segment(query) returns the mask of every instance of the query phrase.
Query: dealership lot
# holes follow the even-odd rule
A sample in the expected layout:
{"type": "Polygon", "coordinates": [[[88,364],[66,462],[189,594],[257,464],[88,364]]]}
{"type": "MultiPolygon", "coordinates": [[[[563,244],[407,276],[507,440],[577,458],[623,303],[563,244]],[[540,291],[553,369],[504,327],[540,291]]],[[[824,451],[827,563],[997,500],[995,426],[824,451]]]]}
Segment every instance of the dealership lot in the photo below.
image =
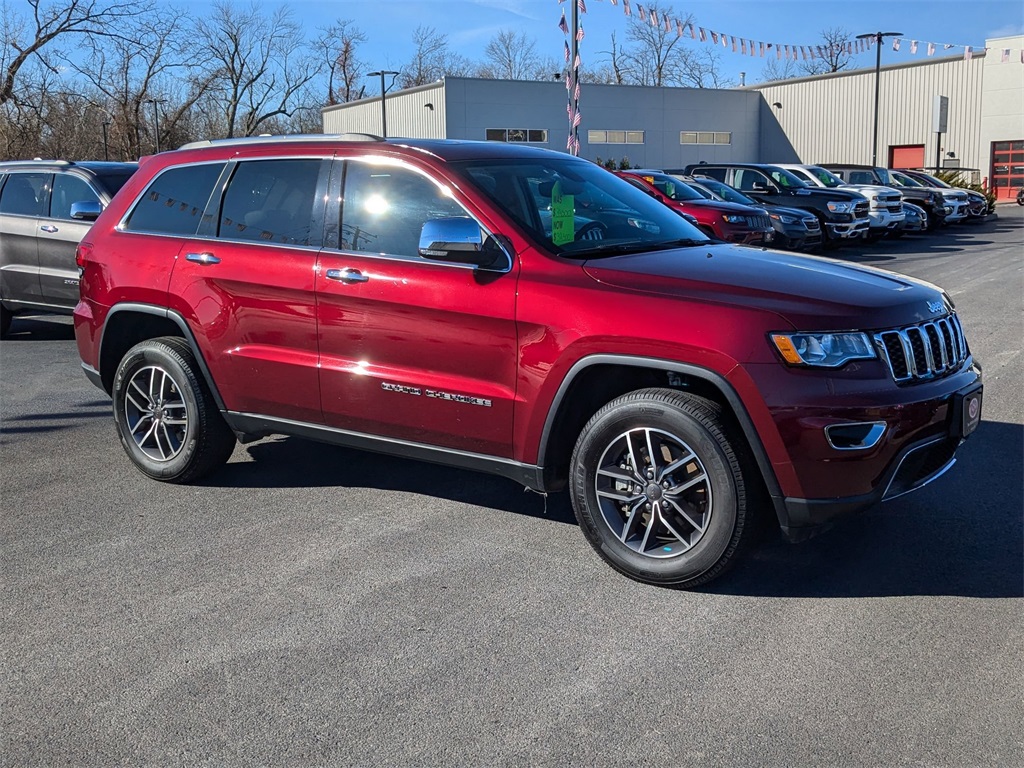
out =
{"type": "Polygon", "coordinates": [[[959,454],[957,467],[929,487],[872,510],[815,540],[794,547],[771,538],[733,572],[700,592],[672,592],[631,583],[601,563],[579,534],[565,497],[543,499],[499,478],[280,438],[237,447],[230,466],[196,486],[178,487],[149,482],[131,466],[117,442],[108,401],[80,372],[69,318],[18,318],[0,349],[0,539],[3,765],[209,764],[476,765],[1019,765],[1023,763],[1024,533],[1024,404],[1021,351],[1024,208],[1001,206],[997,220],[836,253],[839,257],[928,279],[951,292],[985,376],[984,423],[959,454]]]}

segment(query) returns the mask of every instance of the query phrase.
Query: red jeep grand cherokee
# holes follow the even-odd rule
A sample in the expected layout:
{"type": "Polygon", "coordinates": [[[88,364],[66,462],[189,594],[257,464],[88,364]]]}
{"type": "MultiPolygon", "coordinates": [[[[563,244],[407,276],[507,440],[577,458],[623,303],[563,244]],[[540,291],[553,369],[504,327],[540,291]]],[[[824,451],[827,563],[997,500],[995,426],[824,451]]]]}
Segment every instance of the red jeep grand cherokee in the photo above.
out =
{"type": "Polygon", "coordinates": [[[617,175],[644,190],[669,207],[691,215],[697,220],[699,229],[709,235],[726,241],[747,244],[760,244],[770,242],[774,237],[774,229],[768,214],[761,208],[708,199],[676,177],[654,171],[639,170],[635,171],[618,171],[617,175]]]}
{"type": "Polygon", "coordinates": [[[568,488],[581,529],[598,553],[620,572],[649,583],[689,588],[718,576],[751,539],[754,516],[769,510],[790,539],[804,538],[839,516],[921,486],[951,467],[958,444],[979,424],[982,382],[951,301],[939,288],[895,274],[824,259],[711,242],[681,216],[597,165],[565,154],[501,143],[322,136],[209,141],[150,157],[100,216],[78,250],[82,298],[74,313],[77,342],[87,376],[113,397],[114,418],[124,450],[141,471],[157,480],[190,482],[228,461],[236,442],[281,433],[496,473],[542,492],[568,488]]]}

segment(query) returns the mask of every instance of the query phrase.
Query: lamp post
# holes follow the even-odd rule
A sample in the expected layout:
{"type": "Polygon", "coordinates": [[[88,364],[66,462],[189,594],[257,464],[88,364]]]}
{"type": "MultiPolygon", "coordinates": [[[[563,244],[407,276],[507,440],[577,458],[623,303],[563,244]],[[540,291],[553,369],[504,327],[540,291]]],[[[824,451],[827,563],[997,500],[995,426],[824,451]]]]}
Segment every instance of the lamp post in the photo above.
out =
{"type": "Polygon", "coordinates": [[[387,138],[386,113],[386,108],[385,103],[387,90],[394,84],[394,78],[398,76],[401,72],[395,71],[381,70],[368,73],[367,77],[380,77],[381,89],[381,108],[382,130],[382,137],[387,138]],[[392,84],[386,87],[384,79],[386,75],[393,75],[392,84]]]}
{"type": "Polygon", "coordinates": [[[166,103],[167,99],[145,99],[146,103],[150,103],[153,105],[154,119],[155,147],[156,153],[160,153],[159,121],[158,105],[161,104],[166,103]]]}
{"type": "Polygon", "coordinates": [[[881,51],[882,44],[885,37],[897,37],[902,36],[903,32],[877,32],[857,35],[857,39],[875,39],[876,49],[875,85],[874,106],[873,134],[872,151],[872,165],[877,166],[878,129],[879,115],[880,75],[881,51]]]}
{"type": "Polygon", "coordinates": [[[108,141],[108,129],[110,122],[105,120],[102,124],[103,145],[104,149],[104,160],[109,162],[108,141]]]}

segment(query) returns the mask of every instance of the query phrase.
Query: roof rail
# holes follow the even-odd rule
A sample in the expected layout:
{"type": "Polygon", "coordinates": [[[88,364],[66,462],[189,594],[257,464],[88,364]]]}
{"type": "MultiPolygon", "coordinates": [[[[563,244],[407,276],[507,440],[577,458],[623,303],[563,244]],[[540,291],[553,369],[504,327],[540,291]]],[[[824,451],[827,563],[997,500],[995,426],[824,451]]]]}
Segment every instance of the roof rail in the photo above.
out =
{"type": "Polygon", "coordinates": [[[337,134],[313,134],[263,135],[224,139],[204,140],[186,143],[179,148],[183,150],[228,145],[248,145],[264,143],[290,142],[329,142],[348,141],[371,142],[385,142],[384,138],[373,134],[352,132],[337,134]]]}
{"type": "Polygon", "coordinates": [[[45,159],[38,157],[27,160],[20,160],[2,161],[4,165],[23,165],[28,166],[41,164],[68,166],[75,165],[73,161],[50,159],[45,159]]]}

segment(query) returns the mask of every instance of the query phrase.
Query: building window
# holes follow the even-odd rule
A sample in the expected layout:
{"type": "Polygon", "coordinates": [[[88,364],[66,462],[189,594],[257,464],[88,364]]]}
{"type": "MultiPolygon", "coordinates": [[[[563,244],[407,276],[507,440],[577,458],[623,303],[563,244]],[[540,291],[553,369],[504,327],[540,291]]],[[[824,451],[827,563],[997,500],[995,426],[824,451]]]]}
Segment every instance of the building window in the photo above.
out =
{"type": "Polygon", "coordinates": [[[509,142],[522,143],[547,143],[547,129],[486,129],[485,135],[487,141],[509,142]]]}
{"type": "Polygon", "coordinates": [[[644,131],[620,130],[588,130],[588,144],[644,144],[644,131]]]}
{"type": "Polygon", "coordinates": [[[731,144],[731,132],[710,132],[680,131],[680,144],[727,145],[731,144]]]}

